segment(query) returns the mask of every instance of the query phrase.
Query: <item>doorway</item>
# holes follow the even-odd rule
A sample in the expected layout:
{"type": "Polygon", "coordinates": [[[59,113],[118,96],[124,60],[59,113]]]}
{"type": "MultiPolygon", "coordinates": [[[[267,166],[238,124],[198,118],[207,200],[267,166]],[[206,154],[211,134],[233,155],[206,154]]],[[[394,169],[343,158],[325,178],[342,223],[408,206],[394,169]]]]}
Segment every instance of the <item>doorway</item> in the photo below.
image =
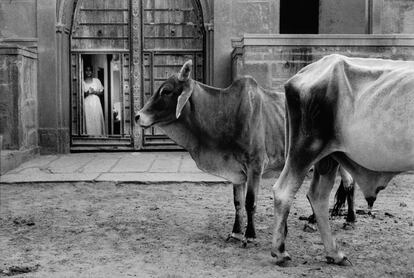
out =
{"type": "Polygon", "coordinates": [[[83,0],[78,2],[74,11],[70,42],[71,101],[70,105],[71,131],[71,151],[82,151],[174,149],[180,148],[158,128],[142,129],[134,124],[133,117],[134,112],[138,111],[158,88],[161,83],[179,70],[186,60],[192,59],[194,63],[193,79],[204,82],[205,76],[205,51],[206,39],[201,6],[199,0],[177,0],[171,1],[149,0],[125,0],[121,1],[105,0],[83,0]],[[86,123],[90,118],[85,103],[90,94],[84,90],[84,84],[86,65],[92,73],[89,80],[101,84],[102,92],[95,93],[95,107],[100,107],[103,121],[101,131],[91,131],[86,123]]]}
{"type": "Polygon", "coordinates": [[[132,147],[131,143],[132,125],[130,103],[130,92],[128,87],[129,73],[129,54],[117,52],[109,53],[81,53],[72,53],[72,66],[73,70],[72,85],[72,150],[89,150],[104,149],[111,150],[128,149],[132,147]]]}
{"type": "MultiPolygon", "coordinates": [[[[114,53],[116,54],[81,54],[82,69],[84,78],[83,79],[83,83],[85,82],[85,69],[89,67],[92,71],[92,82],[95,81],[98,85],[102,87],[102,92],[97,92],[104,121],[104,128],[101,136],[107,135],[112,136],[129,134],[130,132],[128,123],[130,122],[129,119],[125,119],[124,112],[125,103],[124,102],[125,98],[122,94],[121,82],[122,78],[122,54],[114,53]]],[[[82,134],[87,135],[91,135],[86,125],[83,125],[82,134]]],[[[83,124],[87,121],[87,114],[85,110],[82,116],[81,114],[83,124]]],[[[85,95],[86,88],[84,84],[82,84],[82,90],[85,95]]],[[[86,98],[85,96],[84,96],[84,103],[86,98]]]]}
{"type": "Polygon", "coordinates": [[[319,0],[280,0],[280,34],[319,34],[319,0]]]}

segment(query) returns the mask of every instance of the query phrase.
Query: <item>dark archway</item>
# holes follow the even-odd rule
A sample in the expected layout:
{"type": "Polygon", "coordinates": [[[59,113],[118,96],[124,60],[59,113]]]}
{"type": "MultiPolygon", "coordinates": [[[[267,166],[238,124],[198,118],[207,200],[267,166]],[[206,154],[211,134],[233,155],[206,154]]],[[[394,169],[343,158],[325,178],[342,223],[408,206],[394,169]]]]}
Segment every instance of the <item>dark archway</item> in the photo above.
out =
{"type": "Polygon", "coordinates": [[[280,34],[318,34],[319,30],[319,0],[280,0],[280,34]]]}

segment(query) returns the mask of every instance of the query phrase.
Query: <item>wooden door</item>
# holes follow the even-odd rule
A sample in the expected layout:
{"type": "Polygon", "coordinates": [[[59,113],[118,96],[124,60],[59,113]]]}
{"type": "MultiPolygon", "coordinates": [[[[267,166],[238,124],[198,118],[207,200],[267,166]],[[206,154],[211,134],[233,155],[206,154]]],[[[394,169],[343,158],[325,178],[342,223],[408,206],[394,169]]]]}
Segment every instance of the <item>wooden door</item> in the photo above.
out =
{"type": "Polygon", "coordinates": [[[130,78],[130,0],[79,0],[74,15],[74,22],[71,34],[71,131],[71,150],[120,150],[133,149],[133,137],[132,104],[130,78]],[[85,103],[86,97],[82,88],[82,81],[84,77],[83,70],[86,65],[92,66],[94,78],[99,79],[104,89],[100,99],[104,121],[104,132],[98,134],[87,132],[85,121],[85,103]]]}
{"type": "MultiPolygon", "coordinates": [[[[182,66],[187,60],[192,59],[194,63],[193,79],[204,82],[204,33],[203,22],[200,9],[195,0],[143,0],[143,82],[142,103],[144,104],[149,98],[170,75],[179,71],[182,66]]],[[[161,148],[165,149],[177,147],[159,128],[151,128],[143,131],[143,147],[147,149],[161,148]]]]}

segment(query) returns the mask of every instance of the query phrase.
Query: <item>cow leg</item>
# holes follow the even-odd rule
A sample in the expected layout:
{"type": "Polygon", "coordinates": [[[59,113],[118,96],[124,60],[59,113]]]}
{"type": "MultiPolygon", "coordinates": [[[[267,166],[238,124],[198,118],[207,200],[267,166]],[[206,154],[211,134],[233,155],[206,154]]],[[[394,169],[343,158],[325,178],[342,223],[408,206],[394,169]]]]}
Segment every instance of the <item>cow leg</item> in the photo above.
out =
{"type": "Polygon", "coordinates": [[[291,204],[296,193],[300,187],[305,177],[307,172],[310,167],[303,167],[302,169],[298,170],[292,167],[288,160],[281,174],[277,181],[273,187],[274,207],[274,223],[271,255],[277,258],[276,264],[282,264],[291,259],[285,248],[285,240],[287,233],[287,219],[290,209],[291,204]]]}
{"type": "Polygon", "coordinates": [[[242,184],[233,184],[233,192],[235,211],[235,219],[232,232],[227,239],[227,240],[234,239],[242,241],[244,238],[242,231],[243,221],[243,211],[245,204],[246,188],[246,184],[244,183],[240,183],[242,184]]]}
{"type": "Polygon", "coordinates": [[[340,211],[347,201],[348,204],[348,210],[346,220],[348,223],[355,222],[356,219],[354,207],[354,194],[355,182],[349,173],[343,169],[344,168],[340,166],[339,171],[341,178],[341,182],[335,195],[335,199],[336,201],[332,211],[331,216],[335,216],[340,215],[340,211]]]}
{"type": "Polygon", "coordinates": [[[254,218],[256,211],[257,203],[257,199],[260,185],[261,177],[261,169],[256,170],[254,169],[249,169],[247,184],[246,201],[245,205],[247,217],[247,225],[245,233],[245,243],[254,241],[256,237],[256,234],[254,222],[254,218]]]}
{"type": "Polygon", "coordinates": [[[328,157],[323,159],[315,165],[315,169],[318,173],[318,176],[315,175],[318,180],[314,180],[311,185],[307,195],[311,205],[317,221],[318,228],[320,232],[327,256],[328,263],[333,263],[343,265],[347,265],[350,263],[347,259],[338,249],[331,231],[329,223],[329,196],[335,181],[335,178],[338,167],[338,163],[331,158],[328,157]]]}
{"type": "Polygon", "coordinates": [[[352,183],[348,189],[347,188],[348,192],[347,196],[348,210],[346,220],[348,223],[352,223],[356,221],[356,217],[354,205],[355,189],[355,182],[352,182],[352,183]]]}
{"type": "MultiPolygon", "coordinates": [[[[309,223],[305,224],[304,231],[309,232],[314,232],[317,230],[315,225],[316,223],[316,218],[314,210],[313,212],[313,208],[311,205],[312,211],[312,216],[311,214],[308,218],[308,222],[309,223]]],[[[314,168],[313,175],[311,183],[311,187],[314,186],[314,183],[319,183],[320,174],[319,173],[315,167],[314,168]]],[[[310,202],[308,195],[307,197],[309,202],[310,202]]]]}

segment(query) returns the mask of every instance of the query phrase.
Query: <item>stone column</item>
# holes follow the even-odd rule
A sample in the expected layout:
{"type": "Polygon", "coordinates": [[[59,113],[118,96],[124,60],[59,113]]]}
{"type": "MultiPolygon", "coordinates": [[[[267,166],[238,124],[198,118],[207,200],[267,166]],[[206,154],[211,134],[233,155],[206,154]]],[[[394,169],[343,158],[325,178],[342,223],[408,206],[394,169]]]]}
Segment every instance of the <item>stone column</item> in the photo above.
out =
{"type": "Polygon", "coordinates": [[[381,15],[383,7],[383,0],[374,0],[376,1],[371,0],[367,0],[367,6],[368,4],[367,10],[368,12],[367,17],[368,27],[369,25],[367,32],[369,34],[380,34],[382,33],[381,22],[381,15]]]}
{"type": "Polygon", "coordinates": [[[58,103],[58,96],[60,93],[57,86],[58,72],[57,68],[56,53],[57,46],[56,43],[56,5],[55,1],[45,0],[37,0],[37,19],[38,41],[38,55],[39,59],[38,82],[39,120],[39,142],[42,153],[57,153],[60,149],[58,146],[60,142],[58,131],[58,124],[61,112],[58,103]]]}
{"type": "Polygon", "coordinates": [[[56,147],[58,153],[66,153],[70,151],[70,62],[69,37],[70,31],[66,25],[58,23],[56,26],[56,59],[57,79],[56,78],[57,91],[57,143],[56,147]]]}
{"type": "Polygon", "coordinates": [[[132,0],[131,33],[131,43],[130,47],[132,50],[131,68],[132,78],[131,83],[132,89],[133,111],[132,109],[133,117],[133,123],[134,149],[141,149],[142,145],[143,138],[142,129],[135,123],[134,116],[137,111],[142,107],[141,92],[143,89],[141,83],[142,74],[141,59],[141,17],[142,19],[141,10],[141,0],[132,0]]]}

